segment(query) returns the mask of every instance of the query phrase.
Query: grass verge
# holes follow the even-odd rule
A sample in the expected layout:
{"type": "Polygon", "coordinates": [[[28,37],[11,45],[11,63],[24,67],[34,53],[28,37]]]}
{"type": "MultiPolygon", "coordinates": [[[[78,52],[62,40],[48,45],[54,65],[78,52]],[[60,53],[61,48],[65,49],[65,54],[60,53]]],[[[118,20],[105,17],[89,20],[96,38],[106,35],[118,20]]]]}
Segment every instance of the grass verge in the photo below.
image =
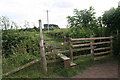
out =
{"type": "Polygon", "coordinates": [[[46,74],[45,75],[42,71],[42,67],[39,65],[41,65],[40,63],[36,63],[28,67],[17,72],[7,76],[3,77],[4,78],[59,78],[70,77],[75,75],[79,72],[83,71],[84,70],[88,67],[94,64],[101,63],[106,61],[110,59],[109,58],[97,61],[94,62],[93,58],[90,56],[84,56],[86,57],[82,57],[74,60],[74,63],[78,64],[76,65],[78,66],[68,68],[66,69],[63,68],[63,62],[54,63],[48,64],[48,73],[46,74]]]}

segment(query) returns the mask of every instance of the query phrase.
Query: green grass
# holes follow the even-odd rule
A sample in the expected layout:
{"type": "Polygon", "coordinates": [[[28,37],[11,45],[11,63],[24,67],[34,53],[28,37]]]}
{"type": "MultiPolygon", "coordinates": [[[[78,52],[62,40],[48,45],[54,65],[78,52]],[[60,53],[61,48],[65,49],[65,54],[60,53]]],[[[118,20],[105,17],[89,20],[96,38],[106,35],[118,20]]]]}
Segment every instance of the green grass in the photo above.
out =
{"type": "MultiPolygon", "coordinates": [[[[78,65],[74,67],[72,67],[65,69],[64,68],[63,62],[51,63],[53,64],[48,64],[48,73],[46,74],[43,73],[42,68],[40,62],[34,64],[19,71],[4,77],[5,78],[57,78],[70,77],[75,75],[79,72],[83,71],[84,70],[88,67],[94,64],[105,62],[107,59],[106,60],[102,60],[94,62],[93,59],[93,57],[89,56],[84,56],[86,57],[82,57],[74,60],[74,64],[75,63],[78,65]]],[[[39,58],[39,54],[38,56],[27,54],[22,54],[24,55],[19,56],[21,55],[17,56],[12,56],[8,58],[3,58],[3,71],[4,73],[12,70],[26,63],[35,59],[39,58]]],[[[49,39],[55,39],[51,37],[46,35],[47,34],[44,34],[44,38],[45,40],[49,40],[49,41],[46,42],[49,43],[56,43],[59,41],[53,40],[51,42],[49,39]]],[[[39,37],[39,34],[38,33],[34,34],[38,36],[36,37],[39,37]]]]}
{"type": "Polygon", "coordinates": [[[48,64],[48,73],[46,74],[44,74],[40,65],[42,65],[40,63],[36,63],[24,69],[10,75],[5,77],[6,78],[54,78],[67,77],[72,76],[79,72],[80,71],[84,70],[87,66],[91,64],[92,63],[91,59],[92,61],[91,57],[83,57],[85,58],[80,58],[73,61],[78,64],[76,67],[69,68],[65,69],[63,67],[63,62],[55,63],[54,62],[52,66],[52,64],[48,64]]]}
{"type": "MultiPolygon", "coordinates": [[[[46,74],[43,73],[41,65],[39,62],[32,65],[17,72],[4,77],[5,78],[57,78],[70,77],[75,75],[80,72],[84,70],[88,67],[92,65],[104,62],[110,59],[111,58],[102,59],[104,60],[95,61],[94,62],[93,57],[89,56],[84,56],[86,57],[81,57],[77,59],[73,60],[75,61],[73,62],[77,64],[77,66],[64,69],[63,62],[60,62],[48,64],[48,73],[46,74]]],[[[5,65],[8,66],[10,65],[5,65]]]]}

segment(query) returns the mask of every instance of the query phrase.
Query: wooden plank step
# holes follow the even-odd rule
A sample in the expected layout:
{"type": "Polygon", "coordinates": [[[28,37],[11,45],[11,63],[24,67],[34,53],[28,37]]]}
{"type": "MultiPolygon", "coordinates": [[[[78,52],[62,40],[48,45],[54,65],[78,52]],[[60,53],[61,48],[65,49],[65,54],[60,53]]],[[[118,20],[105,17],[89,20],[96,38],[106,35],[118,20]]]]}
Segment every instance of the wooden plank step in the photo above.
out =
{"type": "Polygon", "coordinates": [[[62,54],[59,53],[56,55],[60,56],[61,59],[66,60],[70,60],[70,58],[62,54]]]}
{"type": "Polygon", "coordinates": [[[75,66],[78,65],[72,62],[70,62],[70,66],[73,67],[71,66],[75,66]]]}

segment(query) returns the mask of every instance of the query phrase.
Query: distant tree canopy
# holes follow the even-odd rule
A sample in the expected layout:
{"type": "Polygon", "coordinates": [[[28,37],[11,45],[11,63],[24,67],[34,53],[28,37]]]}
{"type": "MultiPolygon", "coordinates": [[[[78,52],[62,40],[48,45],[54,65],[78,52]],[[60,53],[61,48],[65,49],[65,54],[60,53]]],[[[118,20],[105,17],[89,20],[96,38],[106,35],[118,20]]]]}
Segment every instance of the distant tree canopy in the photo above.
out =
{"type": "MultiPolygon", "coordinates": [[[[54,24],[49,24],[49,29],[52,30],[56,29],[60,29],[60,27],[58,25],[54,24]]],[[[48,30],[48,24],[44,24],[44,30],[48,30]]]]}
{"type": "Polygon", "coordinates": [[[71,27],[75,27],[81,25],[79,24],[83,24],[85,28],[86,26],[87,28],[87,24],[91,24],[95,19],[95,15],[93,14],[95,14],[94,9],[95,8],[91,7],[87,10],[88,9],[81,10],[79,11],[78,9],[74,9],[73,13],[74,11],[74,16],[69,16],[67,17],[68,21],[68,26],[71,27]]]}
{"type": "Polygon", "coordinates": [[[69,16],[67,17],[68,21],[67,19],[68,23],[68,27],[70,28],[70,35],[74,36],[72,37],[76,36],[77,37],[78,36],[79,38],[81,34],[81,36],[86,36],[87,37],[91,35],[96,35],[97,32],[98,34],[98,28],[102,26],[99,24],[98,23],[98,22],[95,16],[94,8],[93,7],[89,7],[89,9],[80,10],[74,9],[73,13],[74,11],[74,16],[69,16]]]}
{"type": "Polygon", "coordinates": [[[5,29],[3,30],[12,29],[17,29],[18,28],[17,24],[13,21],[9,21],[11,20],[7,17],[5,16],[0,16],[0,29],[5,29]]]}
{"type": "Polygon", "coordinates": [[[112,8],[109,10],[104,12],[104,14],[102,16],[102,20],[104,25],[109,28],[109,31],[114,34],[115,33],[117,33],[117,35],[120,31],[120,8],[118,7],[119,8],[114,9],[116,8],[112,8]]]}

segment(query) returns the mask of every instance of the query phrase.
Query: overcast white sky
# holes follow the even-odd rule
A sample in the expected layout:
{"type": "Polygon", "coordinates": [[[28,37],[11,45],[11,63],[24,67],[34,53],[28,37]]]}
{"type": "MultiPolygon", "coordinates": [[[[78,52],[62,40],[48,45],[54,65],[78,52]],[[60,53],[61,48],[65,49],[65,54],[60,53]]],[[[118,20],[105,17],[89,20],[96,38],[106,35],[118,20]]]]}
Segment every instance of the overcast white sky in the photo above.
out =
{"type": "Polygon", "coordinates": [[[26,19],[30,24],[31,26],[34,22],[37,27],[38,25],[38,20],[41,19],[43,24],[47,23],[46,12],[46,10],[49,10],[49,23],[53,24],[57,24],[58,25],[62,28],[65,28],[67,24],[67,20],[66,17],[69,16],[73,15],[73,10],[76,9],[82,10],[83,9],[87,9],[91,6],[93,6],[95,10],[96,14],[96,16],[101,16],[105,10],[109,10],[110,8],[115,7],[115,8],[118,7],[118,3],[120,0],[0,0],[0,16],[6,16],[11,20],[15,21],[19,26],[23,26],[23,25],[26,19]]]}

